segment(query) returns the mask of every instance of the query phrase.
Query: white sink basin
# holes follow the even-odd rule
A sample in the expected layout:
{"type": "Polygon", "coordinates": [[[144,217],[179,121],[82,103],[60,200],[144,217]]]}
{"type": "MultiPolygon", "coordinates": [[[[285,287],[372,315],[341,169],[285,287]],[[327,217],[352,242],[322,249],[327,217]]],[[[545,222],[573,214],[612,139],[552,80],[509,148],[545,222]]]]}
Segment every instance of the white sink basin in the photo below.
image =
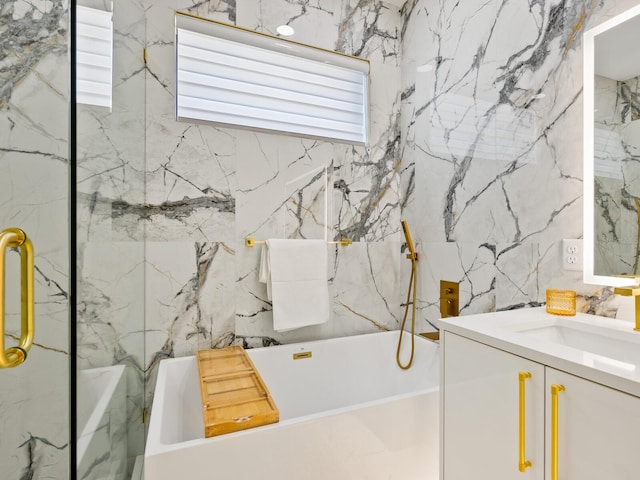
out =
{"type": "Polygon", "coordinates": [[[595,325],[566,318],[547,319],[537,322],[533,322],[515,327],[513,331],[539,342],[548,342],[576,349],[584,352],[584,360],[593,366],[629,370],[640,369],[640,332],[635,332],[630,328],[624,331],[601,325],[595,325]]]}
{"type": "Polygon", "coordinates": [[[609,318],[577,312],[575,316],[565,317],[547,313],[544,306],[448,318],[439,320],[444,347],[449,334],[459,335],[536,362],[627,393],[640,397],[640,333],[633,330],[633,323],[625,320],[609,318]]]}

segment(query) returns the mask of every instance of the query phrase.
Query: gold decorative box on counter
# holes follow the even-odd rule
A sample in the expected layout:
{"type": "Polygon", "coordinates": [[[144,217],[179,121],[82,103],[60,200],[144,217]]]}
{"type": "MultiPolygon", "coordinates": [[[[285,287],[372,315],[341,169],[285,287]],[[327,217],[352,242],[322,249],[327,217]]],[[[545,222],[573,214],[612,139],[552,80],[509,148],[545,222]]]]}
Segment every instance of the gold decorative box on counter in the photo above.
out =
{"type": "Polygon", "coordinates": [[[576,292],[571,290],[546,289],[546,309],[547,313],[568,316],[574,316],[576,313],[576,292]]]}
{"type": "Polygon", "coordinates": [[[247,354],[241,346],[235,346],[222,349],[201,350],[196,353],[200,382],[205,430],[205,438],[278,422],[279,412],[264,382],[247,354]]]}

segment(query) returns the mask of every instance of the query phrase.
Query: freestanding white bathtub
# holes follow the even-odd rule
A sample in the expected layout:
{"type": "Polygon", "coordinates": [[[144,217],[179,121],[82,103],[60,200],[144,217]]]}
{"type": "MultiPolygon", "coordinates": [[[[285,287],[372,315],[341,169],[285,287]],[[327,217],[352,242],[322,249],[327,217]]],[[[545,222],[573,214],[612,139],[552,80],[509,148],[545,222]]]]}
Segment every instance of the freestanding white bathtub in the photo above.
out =
{"type": "MultiPolygon", "coordinates": [[[[396,365],[395,356],[398,335],[396,331],[247,350],[281,412],[279,423],[205,439],[195,356],[163,360],[160,365],[151,415],[145,454],[145,480],[292,479],[344,480],[360,479],[437,480],[438,474],[439,351],[436,344],[417,336],[414,363],[410,370],[402,370],[396,365]],[[293,353],[312,351],[311,358],[293,360],[293,353]]],[[[408,350],[411,338],[405,334],[402,350],[408,350]]]]}
{"type": "Polygon", "coordinates": [[[127,390],[124,364],[78,371],[77,382],[78,412],[77,417],[78,426],[77,439],[77,479],[82,480],[125,480],[127,473],[127,426],[126,403],[127,390]]]}

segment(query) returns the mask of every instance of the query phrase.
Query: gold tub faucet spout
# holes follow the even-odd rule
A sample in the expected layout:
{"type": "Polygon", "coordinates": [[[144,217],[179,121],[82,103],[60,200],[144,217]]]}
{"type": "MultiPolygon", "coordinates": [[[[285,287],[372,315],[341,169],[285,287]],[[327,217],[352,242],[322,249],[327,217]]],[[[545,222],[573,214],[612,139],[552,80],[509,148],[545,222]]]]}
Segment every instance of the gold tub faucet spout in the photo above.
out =
{"type": "Polygon", "coordinates": [[[635,301],[635,331],[640,331],[640,285],[631,285],[633,286],[619,287],[614,287],[614,293],[624,296],[633,296],[635,301]]]}

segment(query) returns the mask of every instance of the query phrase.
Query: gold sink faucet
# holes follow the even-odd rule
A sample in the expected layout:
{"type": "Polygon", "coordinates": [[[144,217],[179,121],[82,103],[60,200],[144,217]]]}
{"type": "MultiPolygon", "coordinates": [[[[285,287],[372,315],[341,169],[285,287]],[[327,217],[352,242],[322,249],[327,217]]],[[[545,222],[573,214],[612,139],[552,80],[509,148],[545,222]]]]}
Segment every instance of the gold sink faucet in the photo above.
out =
{"type": "Polygon", "coordinates": [[[624,296],[633,296],[635,301],[635,331],[640,331],[640,285],[631,285],[633,286],[619,287],[614,287],[614,293],[624,296]]]}

